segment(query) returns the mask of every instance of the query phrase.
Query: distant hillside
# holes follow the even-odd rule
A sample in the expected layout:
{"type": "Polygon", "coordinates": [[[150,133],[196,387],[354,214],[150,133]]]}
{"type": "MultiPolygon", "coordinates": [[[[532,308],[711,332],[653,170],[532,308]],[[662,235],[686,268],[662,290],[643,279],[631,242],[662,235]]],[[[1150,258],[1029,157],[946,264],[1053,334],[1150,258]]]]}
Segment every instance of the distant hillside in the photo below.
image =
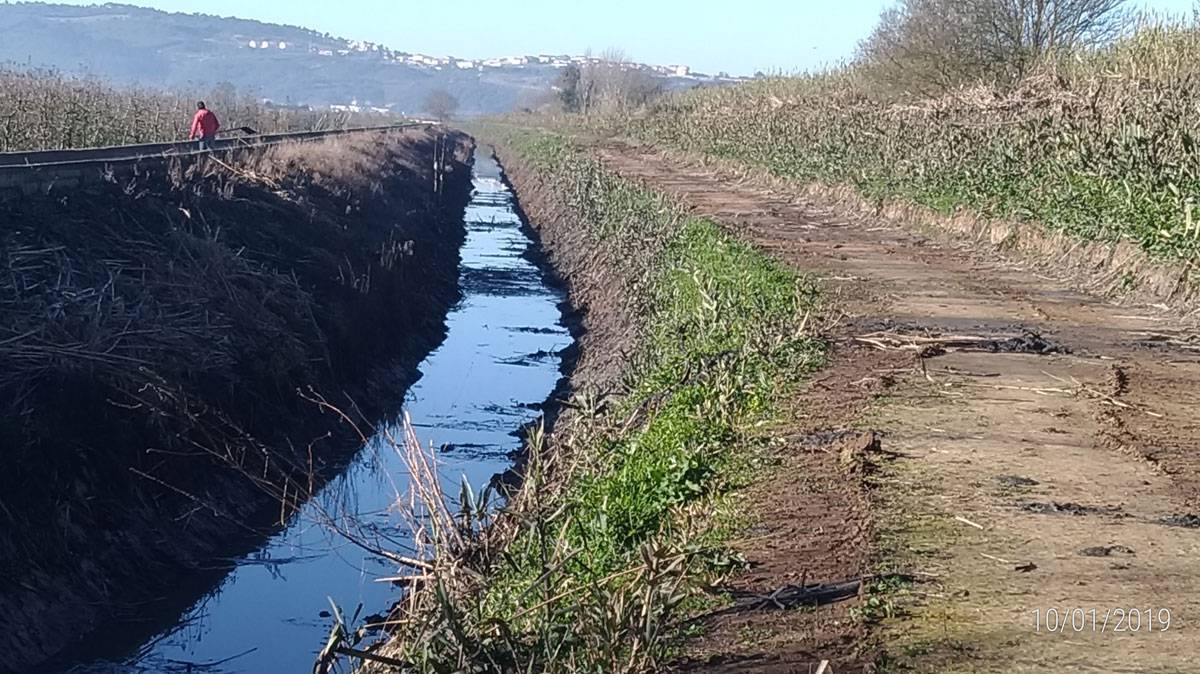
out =
{"type": "MultiPolygon", "coordinates": [[[[118,82],[203,92],[226,83],[280,103],[385,107],[404,113],[417,113],[429,90],[446,89],[460,100],[463,115],[502,113],[546,96],[559,70],[570,58],[557,56],[521,57],[475,61],[411,54],[367,43],[342,39],[303,28],[197,14],[181,14],[116,4],[82,7],[36,3],[0,4],[0,62],[59,69],[67,72],[94,75],[118,82]]],[[[684,67],[655,68],[669,88],[683,88],[716,80],[690,74],[684,67]]]]}

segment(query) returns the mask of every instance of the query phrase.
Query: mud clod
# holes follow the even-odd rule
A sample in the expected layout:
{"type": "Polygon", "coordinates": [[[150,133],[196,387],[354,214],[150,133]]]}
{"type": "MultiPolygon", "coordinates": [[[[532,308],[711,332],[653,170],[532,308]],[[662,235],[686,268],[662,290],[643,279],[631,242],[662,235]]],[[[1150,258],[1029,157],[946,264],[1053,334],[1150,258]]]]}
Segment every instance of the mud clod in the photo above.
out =
{"type": "Polygon", "coordinates": [[[1161,517],[1159,521],[1163,525],[1175,527],[1200,529],[1200,515],[1188,514],[1181,515],[1178,514],[1161,517]]]}
{"type": "Polygon", "coordinates": [[[1135,555],[1134,550],[1126,546],[1120,545],[1114,545],[1110,546],[1098,546],[1085,548],[1078,553],[1082,556],[1089,557],[1108,557],[1122,555],[1135,555]]]}
{"type": "Polygon", "coordinates": [[[1027,477],[1014,475],[1003,475],[996,477],[996,481],[1005,487],[1020,488],[1026,488],[1040,485],[1038,481],[1027,477]]]}
{"type": "Polygon", "coordinates": [[[1020,506],[1023,511],[1038,514],[1083,516],[1094,515],[1124,515],[1121,506],[1090,506],[1067,502],[1026,502],[1020,506]]]}
{"type": "Polygon", "coordinates": [[[1055,344],[1044,338],[1039,334],[1031,331],[1025,331],[1021,336],[985,343],[984,350],[996,353],[1030,353],[1043,355],[1054,354],[1066,354],[1071,352],[1068,348],[1055,344]]]}
{"type": "Polygon", "coordinates": [[[817,584],[800,586],[791,585],[780,588],[768,594],[737,592],[730,592],[738,599],[733,609],[738,610],[787,610],[802,606],[815,607],[846,600],[859,596],[862,586],[860,579],[841,583],[817,584]]]}

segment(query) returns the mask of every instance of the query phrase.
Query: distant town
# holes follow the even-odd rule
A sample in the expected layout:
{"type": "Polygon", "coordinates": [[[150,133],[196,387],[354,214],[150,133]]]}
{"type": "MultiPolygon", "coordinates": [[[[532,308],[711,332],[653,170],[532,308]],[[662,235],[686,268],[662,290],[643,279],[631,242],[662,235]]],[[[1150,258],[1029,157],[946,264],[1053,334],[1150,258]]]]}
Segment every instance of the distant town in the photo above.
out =
{"type": "MultiPolygon", "coordinates": [[[[492,68],[518,68],[532,66],[563,68],[573,65],[580,67],[604,62],[604,58],[592,56],[548,55],[544,54],[501,57],[485,59],[467,59],[450,56],[435,56],[397,51],[372,42],[353,40],[347,40],[337,48],[315,43],[300,47],[283,40],[263,39],[249,39],[245,46],[250,49],[275,50],[299,49],[325,57],[350,56],[356,54],[373,54],[385,61],[408,66],[434,69],[455,68],[462,70],[482,70],[492,68]]],[[[666,77],[692,79],[699,81],[740,81],[748,78],[731,76],[724,72],[713,75],[696,72],[686,65],[653,65],[630,62],[625,66],[648,71],[666,77]]]]}
{"type": "MultiPolygon", "coordinates": [[[[274,52],[289,51],[330,58],[368,57],[399,66],[431,70],[484,71],[491,69],[561,69],[573,66],[581,68],[606,62],[604,57],[587,55],[580,56],[539,54],[477,59],[469,59],[452,56],[435,56],[393,50],[377,43],[357,40],[346,40],[315,34],[305,45],[280,39],[243,39],[242,48],[274,52]]],[[[713,75],[697,72],[686,65],[652,65],[626,61],[621,67],[645,71],[671,80],[678,84],[688,81],[707,84],[739,82],[750,78],[732,76],[724,72],[713,75]]],[[[381,107],[361,102],[357,99],[341,104],[330,104],[327,108],[340,112],[372,112],[384,114],[395,111],[390,107],[381,107]]]]}

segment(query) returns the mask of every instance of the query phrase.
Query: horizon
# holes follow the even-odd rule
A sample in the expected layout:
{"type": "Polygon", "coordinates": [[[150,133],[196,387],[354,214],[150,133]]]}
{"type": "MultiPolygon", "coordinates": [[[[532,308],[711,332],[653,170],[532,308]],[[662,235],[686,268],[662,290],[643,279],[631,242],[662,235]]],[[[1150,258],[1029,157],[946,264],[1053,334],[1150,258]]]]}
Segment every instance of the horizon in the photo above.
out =
{"type": "MultiPolygon", "coordinates": [[[[874,29],[881,12],[895,0],[851,0],[831,6],[798,6],[779,0],[750,0],[733,15],[678,0],[666,0],[649,7],[631,0],[615,0],[602,6],[564,7],[548,0],[531,0],[518,8],[468,0],[462,14],[472,17],[455,31],[431,31],[427,22],[412,28],[403,19],[417,9],[384,0],[344,0],[334,12],[327,3],[261,0],[252,9],[235,0],[128,0],[117,3],[103,3],[92,0],[60,0],[35,4],[85,6],[117,4],[182,14],[203,14],[300,27],[351,40],[366,41],[404,52],[477,59],[530,54],[581,54],[618,48],[632,61],[656,65],[686,65],[702,73],[750,76],[757,73],[790,74],[824,69],[851,60],[860,42],[874,29]],[[780,21],[761,22],[755,16],[782,16],[780,21]],[[628,16],[639,16],[631,25],[628,16]]],[[[1193,0],[1147,0],[1128,3],[1131,9],[1176,15],[1191,11],[1193,0]]]]}

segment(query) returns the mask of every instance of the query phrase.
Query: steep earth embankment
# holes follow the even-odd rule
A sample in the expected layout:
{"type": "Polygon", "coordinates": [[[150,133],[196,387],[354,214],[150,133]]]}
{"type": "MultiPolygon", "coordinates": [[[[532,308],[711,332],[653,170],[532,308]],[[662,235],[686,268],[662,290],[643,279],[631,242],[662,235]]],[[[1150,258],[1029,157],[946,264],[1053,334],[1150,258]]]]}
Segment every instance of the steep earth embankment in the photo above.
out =
{"type": "Polygon", "coordinates": [[[347,458],[357,439],[321,399],[368,423],[399,398],[421,358],[442,338],[444,313],[457,296],[456,264],[463,233],[461,215],[470,190],[469,137],[434,130],[273,148],[259,154],[150,167],[136,178],[68,193],[0,202],[0,440],[6,463],[0,482],[0,669],[25,672],[86,636],[97,623],[136,617],[215,564],[214,557],[242,553],[347,458]],[[449,148],[449,173],[435,194],[434,157],[440,147],[449,148]]]}

